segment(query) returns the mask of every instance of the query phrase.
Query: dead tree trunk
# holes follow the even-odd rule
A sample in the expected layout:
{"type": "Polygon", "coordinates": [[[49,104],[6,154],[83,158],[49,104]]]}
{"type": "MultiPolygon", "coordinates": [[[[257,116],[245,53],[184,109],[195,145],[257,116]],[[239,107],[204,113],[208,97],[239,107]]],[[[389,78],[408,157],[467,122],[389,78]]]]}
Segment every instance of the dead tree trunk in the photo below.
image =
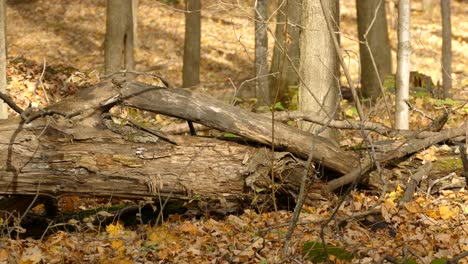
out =
{"type": "MultiPolygon", "coordinates": [[[[44,109],[15,110],[21,112],[21,117],[0,120],[0,195],[11,194],[25,195],[44,194],[56,196],[67,194],[139,198],[146,197],[171,197],[177,199],[190,199],[194,196],[224,202],[247,201],[252,198],[252,190],[269,189],[271,185],[270,171],[275,171],[275,182],[285,186],[278,189],[293,196],[298,194],[300,177],[305,165],[301,159],[312,153],[314,161],[337,173],[346,175],[330,182],[323,188],[312,188],[308,198],[314,198],[314,193],[322,194],[322,190],[330,191],[349,183],[373,167],[367,161],[361,166],[356,154],[338,149],[329,141],[278,122],[274,123],[275,137],[271,138],[272,122],[267,116],[248,112],[230,105],[226,105],[208,96],[184,89],[170,89],[137,82],[113,79],[83,90],[73,96],[44,109]],[[190,120],[212,128],[233,133],[268,146],[274,145],[277,152],[211,138],[162,136],[167,142],[161,139],[159,133],[132,123],[117,128],[107,112],[115,105],[124,105],[190,120]]],[[[382,163],[408,155],[431,145],[466,133],[466,124],[460,128],[443,131],[430,138],[412,141],[406,146],[394,151],[388,151],[378,159],[382,163]]]]}
{"type": "Polygon", "coordinates": [[[121,82],[114,79],[83,90],[76,95],[42,110],[26,110],[22,115],[25,121],[18,117],[0,121],[0,194],[48,194],[56,196],[67,194],[125,197],[136,198],[150,196],[189,199],[195,195],[229,201],[247,199],[253,187],[268,187],[266,180],[273,160],[278,172],[290,169],[288,174],[292,184],[298,187],[297,181],[302,170],[292,164],[302,164],[301,160],[289,154],[274,155],[269,151],[258,153],[257,148],[214,139],[187,137],[171,137],[172,144],[159,139],[150,133],[141,135],[129,134],[117,135],[104,120],[104,115],[113,105],[121,104],[177,117],[200,123],[206,126],[233,133],[266,145],[275,145],[277,150],[283,149],[301,157],[306,157],[314,149],[314,159],[340,174],[348,172],[358,160],[354,155],[340,150],[327,140],[279,123],[275,122],[275,139],[271,138],[272,122],[265,116],[247,112],[229,105],[225,105],[207,96],[183,89],[169,89],[136,82],[121,82]],[[59,115],[67,115],[72,118],[64,118],[59,115]]]}

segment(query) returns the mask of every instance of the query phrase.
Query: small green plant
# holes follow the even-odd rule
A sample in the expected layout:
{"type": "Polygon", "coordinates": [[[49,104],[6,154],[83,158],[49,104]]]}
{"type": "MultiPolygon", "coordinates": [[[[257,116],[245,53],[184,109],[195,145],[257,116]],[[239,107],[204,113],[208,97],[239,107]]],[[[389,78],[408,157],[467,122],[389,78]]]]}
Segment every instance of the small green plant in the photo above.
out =
{"type": "Polygon", "coordinates": [[[449,258],[444,257],[443,258],[435,259],[432,261],[431,260],[431,264],[440,264],[447,263],[448,259],[449,258]]]}
{"type": "Polygon", "coordinates": [[[449,98],[448,98],[444,100],[438,99],[439,100],[435,100],[435,105],[437,106],[448,105],[452,106],[455,105],[455,101],[449,98]]]}
{"type": "MultiPolygon", "coordinates": [[[[324,246],[321,242],[317,241],[309,241],[303,244],[303,256],[314,263],[321,263],[327,260],[327,255],[324,246]]],[[[353,254],[345,249],[329,244],[326,245],[328,255],[340,260],[350,261],[354,258],[353,254]]]]}
{"type": "Polygon", "coordinates": [[[275,102],[274,109],[274,110],[279,111],[284,111],[286,110],[282,103],[281,102],[277,102],[276,104],[275,102]]]}

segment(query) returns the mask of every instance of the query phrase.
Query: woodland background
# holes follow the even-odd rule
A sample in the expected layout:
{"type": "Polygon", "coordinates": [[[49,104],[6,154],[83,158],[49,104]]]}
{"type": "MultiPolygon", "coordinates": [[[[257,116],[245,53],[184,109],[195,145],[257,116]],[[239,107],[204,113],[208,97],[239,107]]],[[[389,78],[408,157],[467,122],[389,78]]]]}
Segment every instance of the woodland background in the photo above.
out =
{"type": "MultiPolygon", "coordinates": [[[[463,186],[462,165],[459,156],[450,148],[442,145],[427,149],[389,170],[389,174],[394,176],[391,188],[385,195],[366,189],[354,189],[334,214],[341,196],[337,195],[316,201],[315,206],[305,206],[291,243],[292,257],[286,261],[312,261],[302,256],[303,246],[311,246],[310,241],[327,242],[330,250],[353,252],[355,262],[372,263],[385,260],[398,263],[409,259],[418,263],[428,263],[435,258],[450,258],[468,251],[468,192],[463,188],[442,188],[450,185],[463,186]],[[416,171],[422,160],[432,159],[434,164],[429,182],[418,190],[413,202],[402,208],[397,207],[407,177],[416,171]],[[381,219],[351,218],[347,216],[377,210],[381,219]],[[427,188],[438,184],[442,186],[438,192],[431,194],[427,188]],[[445,183],[436,180],[446,177],[445,183]]],[[[152,261],[186,263],[221,263],[226,262],[275,263],[281,261],[281,248],[292,210],[263,211],[253,208],[223,217],[208,215],[173,214],[160,225],[125,225],[117,221],[101,225],[89,222],[85,226],[76,224],[74,233],[61,230],[59,225],[50,227],[55,232],[46,236],[40,233],[32,238],[5,232],[0,241],[0,261],[30,263],[77,262],[126,263],[152,261]]],[[[106,1],[37,1],[7,1],[7,29],[9,64],[7,71],[9,95],[22,107],[29,105],[42,107],[74,93],[81,88],[98,82],[102,76],[104,60],[103,45],[106,15],[106,1]],[[38,79],[42,81],[48,96],[39,88],[38,79]]],[[[254,62],[254,27],[251,1],[224,2],[203,0],[202,19],[201,84],[197,89],[228,103],[237,97],[243,98],[241,106],[250,110],[254,104],[249,100],[254,83],[249,80],[255,75],[254,62]]],[[[136,51],[136,71],[156,71],[176,87],[181,86],[184,25],[184,5],[165,1],[140,0],[138,12],[138,47],[136,51]]],[[[415,106],[434,116],[438,116],[446,105],[462,108],[446,122],[448,127],[456,127],[466,120],[468,110],[463,105],[468,99],[468,23],[466,19],[466,1],[452,1],[453,97],[449,100],[414,96],[410,99],[415,106]]],[[[441,80],[440,62],[441,38],[440,10],[437,3],[430,12],[422,12],[420,0],[412,2],[412,69],[430,76],[435,83],[441,80]]],[[[340,1],[341,41],[353,78],[358,78],[358,54],[356,15],[354,1],[340,1]]],[[[124,200],[65,197],[59,202],[62,211],[90,210],[98,213],[116,203],[131,203],[124,200]]],[[[397,44],[394,14],[387,13],[393,61],[395,62],[397,44]]],[[[360,137],[353,131],[341,134],[341,146],[353,146],[360,137]]],[[[430,122],[417,114],[411,114],[410,127],[417,130],[430,122]]],[[[341,107],[347,118],[358,118],[353,105],[345,100],[341,107]]],[[[147,119],[158,124],[169,124],[174,120],[151,114],[147,119]]],[[[389,120],[381,119],[376,108],[371,120],[389,125],[389,120]]],[[[350,262],[350,258],[334,258],[337,263],[350,262]]],[[[273,30],[275,22],[273,18],[269,25],[273,30]]]]}

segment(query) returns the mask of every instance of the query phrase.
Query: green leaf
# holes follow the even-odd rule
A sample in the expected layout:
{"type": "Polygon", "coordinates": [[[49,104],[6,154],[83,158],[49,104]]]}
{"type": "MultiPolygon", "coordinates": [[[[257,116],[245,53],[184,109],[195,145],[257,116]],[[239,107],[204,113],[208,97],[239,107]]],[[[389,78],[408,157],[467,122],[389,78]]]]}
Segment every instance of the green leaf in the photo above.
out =
{"type": "MultiPolygon", "coordinates": [[[[410,264],[418,264],[418,262],[416,260],[412,259],[407,259],[406,262],[403,263],[410,264]]],[[[402,263],[402,259],[398,259],[399,264],[401,261],[402,263]]]]}
{"type": "MultiPolygon", "coordinates": [[[[327,260],[327,255],[326,255],[324,247],[322,243],[317,241],[309,241],[303,244],[303,253],[304,257],[308,259],[314,263],[321,263],[327,260]]],[[[342,248],[328,244],[327,245],[327,250],[328,254],[333,256],[341,260],[351,261],[354,257],[352,253],[342,248]]]]}
{"type": "Polygon", "coordinates": [[[447,262],[448,260],[448,258],[444,257],[443,258],[435,259],[432,261],[431,260],[431,264],[443,264],[447,262]]]}
{"type": "Polygon", "coordinates": [[[240,137],[236,135],[231,133],[226,132],[226,133],[223,134],[223,137],[228,138],[238,138],[240,137]]]}
{"type": "Polygon", "coordinates": [[[285,109],[281,102],[277,102],[274,106],[274,108],[275,110],[284,111],[285,109]]]}
{"type": "Polygon", "coordinates": [[[455,105],[456,102],[452,99],[448,98],[444,100],[438,99],[439,100],[435,100],[435,105],[437,106],[448,105],[452,106],[455,105]]]}
{"type": "Polygon", "coordinates": [[[260,193],[266,191],[266,188],[257,188],[254,190],[258,193],[260,193]]]}
{"type": "Polygon", "coordinates": [[[345,111],[345,115],[348,117],[353,117],[358,116],[358,112],[356,108],[357,107],[353,107],[351,108],[350,108],[346,110],[345,111]]]}
{"type": "Polygon", "coordinates": [[[413,95],[414,98],[423,98],[428,96],[429,95],[428,92],[418,91],[419,92],[415,92],[413,95]]]}

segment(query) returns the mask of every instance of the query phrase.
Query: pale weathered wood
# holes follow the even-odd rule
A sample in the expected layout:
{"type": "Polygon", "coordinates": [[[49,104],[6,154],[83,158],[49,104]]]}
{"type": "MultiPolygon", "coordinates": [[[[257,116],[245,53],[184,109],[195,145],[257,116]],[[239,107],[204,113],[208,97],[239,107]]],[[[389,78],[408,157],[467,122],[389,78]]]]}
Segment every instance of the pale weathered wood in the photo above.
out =
{"type": "Polygon", "coordinates": [[[233,133],[267,145],[274,145],[276,149],[284,149],[305,159],[313,149],[313,160],[322,163],[325,167],[343,174],[348,172],[358,165],[358,158],[351,153],[343,151],[326,138],[316,136],[279,122],[274,122],[274,139],[272,139],[272,119],[262,115],[249,112],[230,105],[223,104],[209,96],[184,89],[155,89],[146,84],[135,82],[127,82],[120,91],[127,105],[146,110],[186,119],[206,126],[233,133]]]}
{"type": "Polygon", "coordinates": [[[129,197],[159,196],[188,199],[195,195],[210,197],[231,198],[239,199],[244,197],[244,178],[247,174],[247,158],[255,152],[256,148],[219,140],[207,138],[178,137],[174,139],[182,144],[176,146],[162,141],[155,144],[127,142],[118,135],[104,131],[86,131],[95,136],[84,139],[72,139],[70,134],[59,132],[50,125],[43,129],[39,126],[33,129],[25,128],[14,138],[14,144],[8,144],[17,126],[12,124],[0,125],[2,132],[0,136],[1,148],[0,163],[0,194],[36,194],[39,188],[39,192],[54,195],[71,194],[129,197]]]}
{"type": "Polygon", "coordinates": [[[141,109],[189,120],[213,128],[223,131],[230,132],[266,145],[274,145],[276,149],[285,150],[304,158],[313,152],[313,160],[319,162],[325,167],[343,174],[347,173],[353,168],[357,166],[359,161],[358,157],[352,153],[343,151],[326,138],[315,136],[311,134],[278,122],[274,122],[274,138],[272,138],[272,120],[264,115],[252,113],[233,106],[222,103],[207,95],[180,88],[167,89],[137,82],[125,82],[119,83],[103,82],[84,90],[72,97],[53,105],[49,109],[70,113],[82,111],[81,116],[83,125],[96,125],[99,121],[99,114],[115,104],[119,103],[141,109]]]}
{"type": "Polygon", "coordinates": [[[224,202],[251,200],[251,190],[261,188],[268,189],[271,184],[268,176],[272,163],[279,167],[273,169],[281,182],[289,194],[294,194],[299,187],[297,183],[304,169],[299,160],[287,154],[271,155],[266,152],[257,156],[258,148],[235,143],[200,137],[171,137],[179,144],[175,145],[163,141],[139,143],[130,141],[108,130],[103,123],[102,115],[114,106],[120,104],[190,120],[217,129],[230,132],[267,145],[274,145],[277,150],[284,149],[305,158],[314,146],[314,159],[321,162],[330,169],[343,173],[349,170],[349,163],[356,162],[354,156],[340,150],[323,138],[317,137],[280,123],[275,124],[275,139],[271,139],[272,121],[264,116],[247,112],[232,106],[223,104],[208,96],[182,89],[168,89],[135,82],[129,82],[113,79],[83,90],[71,97],[48,107],[45,111],[53,111],[74,117],[66,118],[55,115],[34,118],[45,110],[30,109],[21,115],[27,119],[25,123],[18,117],[0,122],[0,194],[13,194],[28,195],[43,194],[57,196],[69,194],[82,195],[139,198],[147,196],[186,199],[201,197],[224,202]],[[287,178],[281,175],[282,169],[287,170],[287,178]]]}
{"type": "MultiPolygon", "coordinates": [[[[169,89],[136,82],[126,82],[113,79],[83,90],[71,97],[48,107],[45,111],[57,111],[74,117],[66,118],[55,115],[34,119],[34,115],[44,113],[44,110],[31,110],[23,114],[30,122],[24,122],[18,117],[0,121],[0,194],[18,194],[33,195],[37,193],[55,195],[70,194],[129,197],[138,198],[146,196],[172,197],[179,199],[190,199],[194,197],[206,197],[223,201],[237,201],[251,198],[250,192],[258,187],[268,189],[271,183],[267,174],[273,170],[281,179],[280,183],[293,185],[287,192],[293,196],[297,194],[299,180],[304,163],[292,155],[303,159],[312,153],[314,161],[319,162],[327,168],[346,175],[327,183],[325,190],[331,191],[345,184],[349,184],[365,171],[369,171],[373,166],[368,162],[363,163],[361,170],[357,169],[360,163],[354,154],[341,150],[326,139],[299,130],[275,121],[273,140],[271,119],[263,115],[251,113],[217,101],[209,96],[183,89],[169,89]],[[110,131],[103,124],[102,114],[118,104],[190,120],[212,128],[237,134],[243,137],[269,146],[273,145],[276,151],[285,150],[293,154],[276,153],[274,156],[270,150],[258,156],[258,148],[209,138],[172,136],[177,145],[171,144],[162,140],[140,143],[134,142],[110,131]],[[287,169],[288,180],[280,172],[287,169]],[[260,160],[262,165],[251,163],[260,160]],[[272,169],[270,163],[279,167],[272,169]]],[[[410,154],[422,148],[465,133],[466,125],[423,140],[412,140],[407,145],[378,157],[381,163],[410,154]]]]}

